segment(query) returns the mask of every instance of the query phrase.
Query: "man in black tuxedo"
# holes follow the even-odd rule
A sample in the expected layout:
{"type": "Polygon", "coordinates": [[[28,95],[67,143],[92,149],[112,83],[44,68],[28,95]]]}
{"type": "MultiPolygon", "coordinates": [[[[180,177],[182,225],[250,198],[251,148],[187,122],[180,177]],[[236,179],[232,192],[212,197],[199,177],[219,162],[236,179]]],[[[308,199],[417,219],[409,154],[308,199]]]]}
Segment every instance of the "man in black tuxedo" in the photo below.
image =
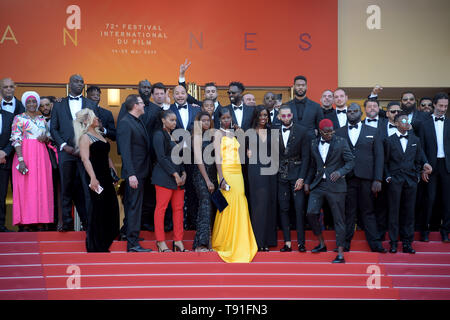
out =
{"type": "Polygon", "coordinates": [[[278,115],[279,111],[274,108],[276,103],[276,99],[275,95],[271,92],[266,92],[263,99],[263,104],[267,109],[269,113],[270,120],[272,127],[281,125],[281,121],[278,119],[278,115]]]}
{"type": "Polygon", "coordinates": [[[187,91],[183,86],[179,85],[174,88],[174,92],[173,96],[175,101],[175,103],[170,106],[170,110],[174,112],[177,117],[177,124],[176,129],[183,129],[190,132],[193,128],[193,126],[196,114],[201,111],[199,107],[195,107],[187,102],[187,91]]]}
{"type": "Polygon", "coordinates": [[[7,196],[9,180],[11,175],[12,158],[14,153],[14,149],[11,144],[10,137],[11,139],[11,128],[14,117],[14,114],[6,111],[0,106],[0,232],[10,232],[11,230],[7,229],[5,225],[6,219],[6,196],[7,196]]]}
{"type": "Polygon", "coordinates": [[[346,233],[344,251],[349,251],[355,228],[355,222],[357,214],[360,214],[367,241],[372,251],[375,252],[387,253],[378,238],[374,204],[376,195],[381,191],[383,174],[384,155],[383,144],[377,133],[376,129],[361,122],[362,111],[359,105],[355,103],[351,103],[347,110],[348,126],[343,127],[336,130],[336,135],[346,139],[354,158],[355,165],[352,171],[346,175],[347,191],[346,197],[345,214],[346,233]]]}
{"type": "Polygon", "coordinates": [[[423,121],[420,134],[421,140],[427,158],[434,171],[429,175],[423,173],[423,180],[428,182],[426,190],[426,207],[425,214],[421,223],[421,241],[428,241],[430,222],[437,194],[439,189],[441,189],[443,209],[441,232],[442,241],[449,242],[448,235],[450,231],[450,198],[447,191],[450,190],[450,120],[446,115],[449,99],[447,93],[437,93],[433,100],[434,111],[432,116],[423,121]]]}
{"type": "Polygon", "coordinates": [[[342,127],[346,125],[347,125],[347,115],[346,117],[347,107],[348,97],[346,93],[343,89],[339,88],[334,91],[333,96],[334,103],[336,107],[332,116],[330,114],[328,118],[332,120],[335,129],[342,127]]]}
{"type": "Polygon", "coordinates": [[[278,118],[282,125],[274,128],[279,128],[279,159],[278,182],[278,193],[279,211],[282,230],[285,243],[280,252],[292,252],[291,243],[289,213],[291,196],[293,197],[296,215],[296,225],[298,244],[298,250],[301,252],[306,252],[305,244],[304,221],[305,197],[303,187],[307,172],[309,163],[309,159],[310,143],[311,139],[305,127],[293,122],[293,115],[290,105],[284,105],[280,107],[278,118]]]}
{"type": "Polygon", "coordinates": [[[148,175],[151,164],[150,154],[151,144],[147,130],[144,124],[140,118],[144,113],[144,102],[140,96],[133,94],[127,97],[124,103],[127,111],[118,124],[117,129],[117,141],[122,159],[122,178],[125,179],[125,187],[124,204],[125,216],[123,229],[126,233],[127,245],[127,252],[148,252],[152,249],[145,249],[140,246],[138,237],[141,227],[141,218],[144,193],[144,182],[148,175]]]}
{"type": "Polygon", "coordinates": [[[327,89],[323,91],[320,101],[322,109],[324,116],[324,118],[328,118],[330,113],[331,114],[334,111],[333,106],[334,99],[333,98],[333,93],[332,91],[327,89]]]}
{"type": "MultiPolygon", "coordinates": [[[[150,106],[153,103],[150,101],[151,93],[151,89],[152,87],[150,82],[146,79],[145,80],[141,80],[138,85],[138,89],[139,95],[143,101],[146,107],[150,106]]],[[[119,112],[117,120],[117,124],[119,122],[123,116],[127,114],[125,103],[123,103],[119,112]]],[[[149,118],[146,113],[142,115],[142,119],[145,123],[147,122],[149,118]]]]}
{"type": "Polygon", "coordinates": [[[225,107],[230,109],[232,118],[232,124],[236,130],[236,126],[240,128],[245,132],[247,130],[251,127],[252,118],[254,109],[252,107],[248,106],[243,103],[243,92],[246,90],[243,84],[239,82],[231,82],[229,85],[228,93],[230,104],[225,107]]]}
{"type": "Polygon", "coordinates": [[[96,113],[102,125],[100,129],[101,134],[106,137],[113,141],[116,141],[116,130],[115,126],[114,119],[112,112],[99,106],[100,101],[101,89],[97,86],[88,86],[86,93],[86,97],[91,100],[95,102],[96,106],[96,113]]]}
{"type": "Polygon", "coordinates": [[[364,120],[363,121],[364,124],[372,127],[376,129],[380,128],[384,129],[388,120],[380,115],[380,111],[381,111],[378,100],[370,98],[370,99],[365,100],[364,105],[365,112],[366,116],[364,120]]]}
{"type": "Polygon", "coordinates": [[[335,136],[332,121],[328,119],[323,119],[319,125],[320,137],[312,140],[310,147],[311,157],[310,166],[308,172],[308,176],[305,183],[305,193],[309,194],[307,216],[314,233],[319,238],[319,245],[312,249],[312,253],[326,252],[327,250],[322,233],[321,224],[319,218],[320,212],[324,199],[326,199],[331,209],[333,217],[336,236],[336,243],[338,250],[338,254],[332,263],[344,263],[345,229],[345,199],[347,188],[345,177],[346,174],[350,173],[354,166],[354,157],[345,138],[335,136]]]}
{"type": "Polygon", "coordinates": [[[26,111],[21,101],[14,96],[15,90],[15,84],[12,79],[8,78],[3,78],[1,82],[0,92],[2,97],[1,106],[3,110],[12,113],[15,117],[15,115],[20,114],[26,111]]]}
{"type": "Polygon", "coordinates": [[[385,160],[384,171],[385,179],[388,184],[389,222],[390,252],[395,254],[397,251],[398,239],[399,235],[403,245],[403,252],[414,254],[415,250],[411,247],[414,239],[414,210],[417,188],[417,184],[420,179],[420,173],[422,169],[423,155],[419,138],[410,130],[411,126],[408,120],[408,115],[405,111],[395,116],[395,121],[397,128],[397,132],[386,139],[384,144],[385,150],[385,160]]]}
{"type": "Polygon", "coordinates": [[[294,78],[294,99],[288,102],[294,115],[294,122],[297,122],[307,128],[308,132],[311,136],[311,138],[316,137],[318,131],[319,123],[324,117],[322,109],[318,103],[311,100],[306,96],[307,90],[307,80],[305,76],[299,75],[294,78]]]}
{"type": "Polygon", "coordinates": [[[61,181],[61,192],[63,224],[60,231],[68,231],[73,228],[72,209],[72,201],[74,202],[84,228],[86,231],[88,220],[88,216],[90,208],[90,194],[84,168],[78,152],[75,148],[73,121],[76,117],[76,113],[82,109],[89,108],[95,112],[96,107],[94,102],[82,96],[82,92],[84,85],[84,81],[81,75],[75,74],[70,77],[69,84],[69,96],[64,98],[59,102],[55,102],[51,117],[50,130],[53,139],[56,143],[58,150],[58,156],[61,181]]]}

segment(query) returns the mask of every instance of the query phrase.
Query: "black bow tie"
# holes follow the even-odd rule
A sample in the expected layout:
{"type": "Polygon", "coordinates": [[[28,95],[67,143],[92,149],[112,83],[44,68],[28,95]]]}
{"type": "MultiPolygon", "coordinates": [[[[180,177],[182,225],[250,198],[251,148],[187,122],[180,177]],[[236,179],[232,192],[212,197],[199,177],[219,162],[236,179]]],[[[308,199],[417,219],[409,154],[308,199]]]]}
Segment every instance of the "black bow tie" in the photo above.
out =
{"type": "Polygon", "coordinates": [[[244,108],[241,106],[234,106],[233,109],[235,110],[240,109],[241,110],[244,108]]]}
{"type": "Polygon", "coordinates": [[[378,121],[378,119],[367,119],[368,122],[374,122],[378,121]]]}
{"type": "Polygon", "coordinates": [[[273,116],[274,113],[272,112],[274,111],[270,112],[270,116],[273,116]]]}
{"type": "Polygon", "coordinates": [[[358,124],[354,125],[350,125],[349,127],[350,131],[352,129],[358,129],[358,124]]]}
{"type": "Polygon", "coordinates": [[[343,110],[336,110],[337,112],[337,114],[342,113],[347,113],[347,110],[345,109],[343,110]]]}
{"type": "Polygon", "coordinates": [[[440,121],[444,121],[444,117],[435,117],[435,122],[440,121]]]}
{"type": "Polygon", "coordinates": [[[400,135],[399,138],[402,139],[403,138],[408,139],[408,135],[400,135]]]}
{"type": "Polygon", "coordinates": [[[393,128],[397,128],[395,125],[389,124],[389,129],[393,128]]]}
{"type": "Polygon", "coordinates": [[[187,105],[180,105],[176,108],[178,108],[178,110],[183,109],[181,108],[187,109],[187,105]]]}
{"type": "Polygon", "coordinates": [[[329,141],[321,140],[320,141],[322,145],[326,143],[330,144],[328,143],[331,143],[329,141]]]}
{"type": "Polygon", "coordinates": [[[81,98],[79,97],[73,97],[69,96],[69,100],[78,100],[81,98]]]}
{"type": "Polygon", "coordinates": [[[287,128],[283,128],[283,133],[287,131],[290,131],[291,129],[291,127],[287,128]]]}
{"type": "Polygon", "coordinates": [[[2,105],[4,106],[8,105],[12,106],[13,104],[14,103],[10,102],[3,101],[2,105]]]}

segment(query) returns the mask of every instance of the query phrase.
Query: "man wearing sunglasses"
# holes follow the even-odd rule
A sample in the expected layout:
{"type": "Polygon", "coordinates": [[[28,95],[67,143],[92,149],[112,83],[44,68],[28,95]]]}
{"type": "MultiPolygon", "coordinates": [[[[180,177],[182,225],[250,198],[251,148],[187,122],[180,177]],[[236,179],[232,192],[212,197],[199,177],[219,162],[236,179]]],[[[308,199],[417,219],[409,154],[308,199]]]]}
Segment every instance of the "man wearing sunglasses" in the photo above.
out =
{"type": "Polygon", "coordinates": [[[433,105],[432,99],[428,97],[422,97],[420,100],[418,107],[418,110],[424,112],[431,114],[432,114],[434,110],[433,105]]]}
{"type": "Polygon", "coordinates": [[[232,117],[232,123],[235,129],[238,127],[244,130],[244,132],[250,128],[251,126],[253,111],[253,107],[250,107],[244,104],[243,99],[243,92],[246,90],[243,84],[239,82],[231,82],[229,85],[228,93],[230,104],[226,107],[230,109],[232,117]]]}

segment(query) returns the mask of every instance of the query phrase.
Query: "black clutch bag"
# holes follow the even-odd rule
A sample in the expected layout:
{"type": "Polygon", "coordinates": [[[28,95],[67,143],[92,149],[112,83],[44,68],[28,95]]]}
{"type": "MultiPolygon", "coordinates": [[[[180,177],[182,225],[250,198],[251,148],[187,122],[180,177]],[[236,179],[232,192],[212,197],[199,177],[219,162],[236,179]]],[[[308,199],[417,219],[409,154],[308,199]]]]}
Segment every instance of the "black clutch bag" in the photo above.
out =
{"type": "Polygon", "coordinates": [[[221,189],[217,189],[210,196],[212,201],[218,210],[221,212],[228,206],[228,202],[227,201],[220,190],[221,189]]]}
{"type": "Polygon", "coordinates": [[[114,183],[117,183],[120,179],[116,174],[114,170],[111,167],[110,170],[111,176],[112,178],[114,183]]]}

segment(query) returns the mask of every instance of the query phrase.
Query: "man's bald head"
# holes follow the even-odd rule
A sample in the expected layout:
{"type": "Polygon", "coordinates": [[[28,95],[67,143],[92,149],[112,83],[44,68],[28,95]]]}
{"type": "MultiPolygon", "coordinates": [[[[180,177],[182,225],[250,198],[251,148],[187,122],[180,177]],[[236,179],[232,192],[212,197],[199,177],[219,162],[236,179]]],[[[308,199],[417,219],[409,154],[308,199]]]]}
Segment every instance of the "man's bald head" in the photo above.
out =
{"type": "Polygon", "coordinates": [[[69,93],[73,96],[78,96],[81,94],[84,87],[84,80],[82,76],[78,74],[75,74],[71,76],[69,80],[69,93]]]}
{"type": "Polygon", "coordinates": [[[14,96],[15,89],[15,85],[14,81],[10,78],[4,78],[0,80],[0,90],[1,96],[7,101],[11,101],[14,96]]]}

